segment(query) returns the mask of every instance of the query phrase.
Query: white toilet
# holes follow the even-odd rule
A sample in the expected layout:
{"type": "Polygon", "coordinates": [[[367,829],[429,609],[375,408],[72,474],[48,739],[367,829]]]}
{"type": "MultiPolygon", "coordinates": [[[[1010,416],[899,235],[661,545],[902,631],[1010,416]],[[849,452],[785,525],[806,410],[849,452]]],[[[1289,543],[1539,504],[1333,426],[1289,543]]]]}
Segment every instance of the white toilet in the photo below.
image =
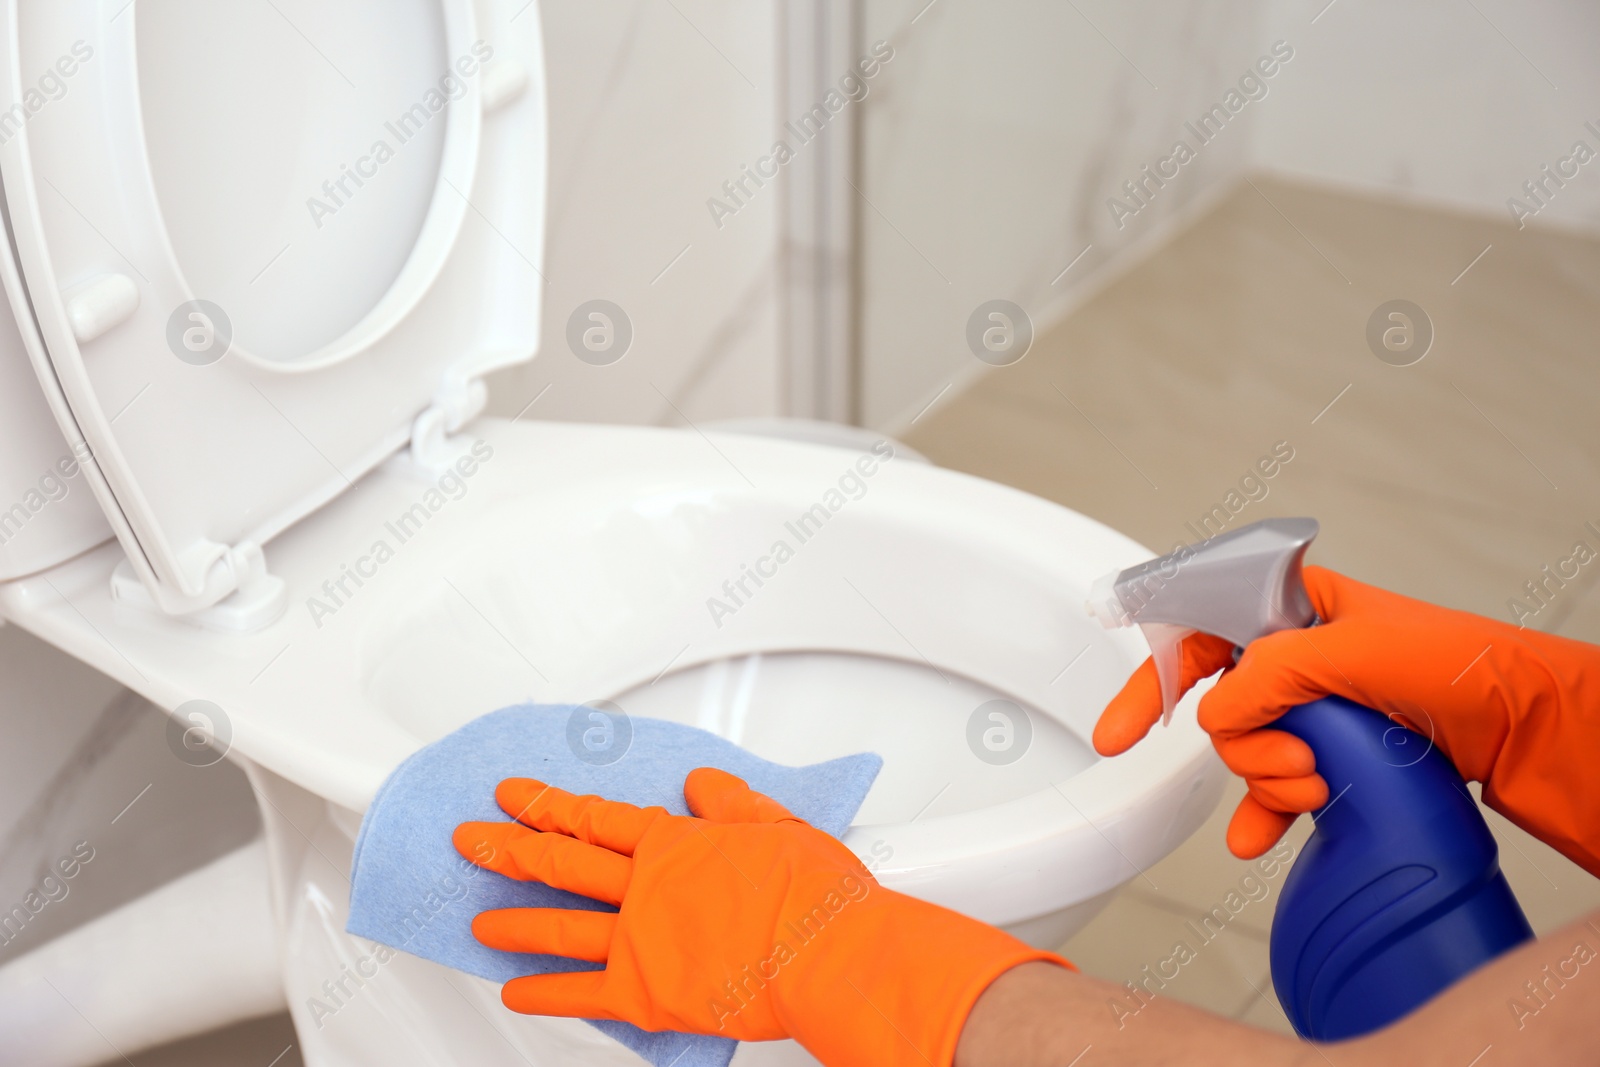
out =
{"type": "MultiPolygon", "coordinates": [[[[890,442],[840,447],[723,433],[482,418],[485,373],[536,355],[545,175],[545,95],[538,11],[519,0],[351,0],[324,13],[354,43],[371,107],[354,118],[319,95],[338,80],[313,50],[284,51],[272,6],[165,0],[130,5],[14,0],[6,5],[0,167],[10,240],[0,264],[13,322],[0,328],[0,614],[209,732],[252,779],[266,826],[265,841],[0,969],[0,1030],[34,1063],[88,1063],[286,1002],[307,1064],[637,1064],[635,1056],[583,1024],[506,1013],[492,985],[404,955],[375,965],[369,945],[344,935],[349,851],[364,807],[400,759],[476,716],[513,702],[610,702],[628,714],[693,722],[789,765],[872,749],[886,764],[846,840],[889,886],[947,905],[1054,948],[1091,918],[1114,890],[1186,839],[1220,796],[1222,770],[1189,714],[1116,761],[1100,761],[1086,742],[1099,711],[1147,650],[1136,635],[1102,630],[1081,607],[1092,580],[1151,553],[1084,516],[1011,489],[926,465],[890,442]],[[278,248],[290,212],[325,223],[290,245],[278,248]]],[[[792,1044],[742,1046],[736,1063],[810,1062],[792,1044]]]]}

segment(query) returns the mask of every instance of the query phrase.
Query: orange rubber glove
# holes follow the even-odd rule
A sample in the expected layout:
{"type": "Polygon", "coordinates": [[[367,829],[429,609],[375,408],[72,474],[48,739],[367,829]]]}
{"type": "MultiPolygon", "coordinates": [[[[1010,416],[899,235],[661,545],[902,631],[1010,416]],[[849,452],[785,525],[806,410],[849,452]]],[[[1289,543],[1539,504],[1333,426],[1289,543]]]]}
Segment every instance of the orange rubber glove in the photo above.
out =
{"type": "MultiPolygon", "coordinates": [[[[1307,592],[1323,624],[1309,629],[1272,634],[1252,642],[1235,668],[1230,642],[1198,633],[1183,641],[1181,690],[1222,669],[1224,674],[1200,702],[1199,719],[1227,766],[1247,780],[1249,791],[1228,826],[1228,848],[1243,859],[1260,855],[1276,842],[1300,812],[1314,811],[1327,801],[1327,786],[1315,772],[1310,746],[1285,732],[1259,729],[1293,707],[1334,693],[1380,712],[1437,744],[1466,780],[1482,782],[1484,802],[1600,877],[1600,785],[1589,763],[1600,750],[1600,648],[1400,596],[1309,565],[1304,571],[1307,592]]],[[[1120,754],[1142,738],[1162,713],[1153,663],[1147,661],[1108,705],[1096,726],[1093,744],[1102,755],[1120,754]]]]}
{"type": "Polygon", "coordinates": [[[522,1013],[628,1021],[651,1031],[670,1029],[757,1041],[793,1037],[826,1065],[949,1066],[971,1006],[996,977],[1020,963],[1043,960],[1070,965],[979,921],[881,887],[849,849],[726,772],[702,767],[687,776],[684,795],[696,818],[569,793],[530,779],[507,779],[496,790],[497,803],[518,822],[461,824],[454,836],[455,847],[470,861],[511,878],[538,881],[620,906],[616,914],[564,909],[508,909],[479,913],[472,926],[478,941],[497,950],[553,954],[605,963],[604,970],[520,977],[502,987],[505,1006],[522,1013]]]}

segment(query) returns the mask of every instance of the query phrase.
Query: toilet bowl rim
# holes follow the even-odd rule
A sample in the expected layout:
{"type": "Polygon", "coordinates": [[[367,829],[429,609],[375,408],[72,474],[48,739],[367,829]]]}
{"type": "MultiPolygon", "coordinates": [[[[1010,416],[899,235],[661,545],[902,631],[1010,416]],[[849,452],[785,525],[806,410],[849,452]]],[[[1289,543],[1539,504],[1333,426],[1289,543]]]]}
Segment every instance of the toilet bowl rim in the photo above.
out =
{"type": "MultiPolygon", "coordinates": [[[[994,825],[1009,819],[1034,844],[1086,826],[1113,833],[1133,813],[1158,800],[1163,790],[1214,757],[1189,716],[1181,715],[1165,743],[1145,743],[1113,764],[1105,760],[1074,777],[1067,791],[1094,787],[1070,798],[1081,812],[1064,809],[1043,790],[1022,798],[923,821],[917,828],[885,823],[884,832],[905,833],[910,843],[934,831],[961,842],[959,848],[930,849],[926,854],[929,866],[969,866],[1004,849],[995,841],[994,825]],[[1033,817],[1027,814],[1045,800],[1057,805],[1059,815],[1033,817]]],[[[243,716],[236,724],[235,754],[274,770],[334,804],[359,811],[364,808],[390,769],[423,743],[385,715],[361,715],[359,737],[314,752],[301,735],[273,734],[268,715],[243,716]],[[373,757],[357,763],[347,757],[364,751],[373,757]]],[[[190,696],[172,676],[141,680],[98,647],[94,624],[84,626],[70,618],[81,608],[101,624],[102,583],[118,552],[110,544],[66,566],[69,575],[52,572],[58,584],[44,590],[24,579],[0,595],[0,608],[46,639],[99,666],[165,708],[175,708],[190,696]],[[19,612],[19,583],[36,602],[19,612]],[[70,612],[57,601],[63,591],[76,601],[70,612]]],[[[930,487],[937,493],[966,492],[979,485],[986,504],[1051,508],[1059,516],[1063,509],[1003,486],[936,468],[906,468],[903,477],[922,487],[909,490],[914,496],[931,500],[930,487]]],[[[839,452],[818,446],[727,437],[718,442],[740,464],[792,462],[830,471],[837,466],[839,452]]],[[[529,454],[562,440],[581,446],[596,436],[658,446],[675,440],[705,448],[689,431],[583,427],[553,428],[546,423],[527,436],[529,454]]],[[[1074,512],[1074,518],[1100,528],[1132,557],[1146,550],[1074,512]]],[[[481,420],[481,429],[500,443],[507,425],[501,420],[481,420]]],[[[1043,560],[1050,548],[1042,543],[1027,550],[1043,560]]],[[[1138,643],[1138,637],[1119,633],[1120,643],[1138,643]]],[[[1025,540],[1038,531],[1017,531],[1014,536],[1025,540]]],[[[921,847],[906,853],[907,862],[916,860],[921,847]]]]}

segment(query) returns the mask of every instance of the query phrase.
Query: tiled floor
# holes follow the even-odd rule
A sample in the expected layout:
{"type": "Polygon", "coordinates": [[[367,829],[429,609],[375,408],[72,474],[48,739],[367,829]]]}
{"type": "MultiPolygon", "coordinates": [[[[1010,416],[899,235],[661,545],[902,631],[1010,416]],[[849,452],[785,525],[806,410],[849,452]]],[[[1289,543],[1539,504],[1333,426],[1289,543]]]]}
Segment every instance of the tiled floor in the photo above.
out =
{"type": "MultiPolygon", "coordinates": [[[[1517,230],[1509,225],[1300,187],[1258,177],[1039,341],[1020,364],[990,372],[974,388],[919,420],[905,439],[940,464],[1017,486],[1094,516],[1160,550],[1196,537],[1187,527],[1223,499],[1258,458],[1286,441],[1294,456],[1234,521],[1276,515],[1317,515],[1324,527],[1311,559],[1394,590],[1503,619],[1523,583],[1569,552],[1585,521],[1600,518],[1600,368],[1592,358],[1600,323],[1600,240],[1517,230]],[[1397,368],[1376,358],[1364,339],[1367,319],[1380,304],[1398,297],[1422,306],[1436,330],[1431,350],[1415,365],[1397,368]]],[[[1218,903],[1249,869],[1222,846],[1227,817],[1243,790],[1238,782],[1211,821],[1176,853],[1134,882],[1064,950],[1088,972],[1121,981],[1169,955],[1191,921],[1218,903]]],[[[1267,932],[1279,877],[1268,900],[1251,904],[1167,986],[1174,997],[1266,1026],[1288,1030],[1269,990],[1267,932]]],[[[1491,812],[1508,876],[1537,930],[1546,930],[1600,905],[1600,882],[1491,812]]],[[[1599,567],[1560,592],[1529,624],[1574,637],[1600,641],[1599,567]]]]}
{"type": "MultiPolygon", "coordinates": [[[[1600,520],[1600,367],[1591,358],[1600,328],[1600,242],[1256,179],[1070,318],[1038,339],[1034,352],[919,420],[906,440],[943,465],[1005,482],[1076,508],[1159,548],[1194,537],[1184,526],[1223,500],[1256,461],[1284,440],[1295,455],[1237,519],[1310,513],[1324,522],[1313,559],[1401,592],[1498,617],[1542,566],[1567,555],[1585,520],[1600,520]],[[1437,335],[1424,359],[1408,368],[1381,363],[1366,346],[1366,320],[1379,305],[1396,297],[1414,301],[1429,315],[1437,335]]],[[[1064,951],[1089,973],[1124,981],[1171,954],[1174,943],[1248,872],[1222,846],[1226,818],[1243,789],[1236,783],[1221,809],[1187,844],[1127,887],[1064,951]]],[[[1269,898],[1249,904],[1166,988],[1175,997],[1264,1026],[1287,1029],[1269,989],[1266,933],[1280,874],[1269,898]]],[[[1544,930],[1600,905],[1600,883],[1493,814],[1504,866],[1536,929],[1544,930]]],[[[261,1066],[294,1038],[282,1017],[133,1057],[137,1067],[261,1066]]],[[[1530,625],[1576,637],[1600,641],[1599,567],[1563,589],[1530,625]]],[[[297,1067],[290,1049],[276,1067],[297,1067]]]]}

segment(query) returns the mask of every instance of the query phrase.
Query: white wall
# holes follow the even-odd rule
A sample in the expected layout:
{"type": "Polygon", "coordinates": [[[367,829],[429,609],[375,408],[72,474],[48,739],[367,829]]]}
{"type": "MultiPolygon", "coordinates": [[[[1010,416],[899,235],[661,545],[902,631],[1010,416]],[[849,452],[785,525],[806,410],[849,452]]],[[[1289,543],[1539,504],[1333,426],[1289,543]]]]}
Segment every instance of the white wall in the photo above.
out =
{"type": "Polygon", "coordinates": [[[948,384],[951,396],[984,369],[965,344],[966,319],[978,304],[997,297],[1013,301],[1043,326],[1133,247],[1160,241],[1164,226],[1243,172],[1249,157],[1250,128],[1263,113],[1282,106],[1280,85],[1300,75],[1297,58],[1276,72],[1263,99],[1250,103],[1133,216],[1114,223],[1106,202],[1146,164],[1156,164],[1186,132],[1183,124],[1218,102],[1275,39],[1259,25],[1257,0],[1077,0],[994,0],[981,4],[943,0],[917,14],[923,3],[868,0],[866,38],[888,38],[897,55],[864,105],[862,137],[861,292],[862,412],[866,425],[899,429],[948,384]],[[1090,244],[1091,251],[1059,280],[1062,270],[1090,244]]]}
{"type": "Polygon", "coordinates": [[[549,385],[528,418],[683,425],[672,405],[695,421],[722,416],[773,414],[780,408],[775,295],[778,192],[769,186],[717,229],[705,202],[771,145],[775,103],[775,11],[772,5],[725,0],[595,0],[549,0],[544,7],[550,105],[550,191],[541,354],[530,365],[500,374],[491,383],[491,411],[511,416],[549,385]],[[635,329],[631,348],[618,363],[596,367],[577,360],[566,343],[566,321],[577,306],[597,298],[622,306],[635,329]]]}
{"type": "MultiPolygon", "coordinates": [[[[1264,112],[1252,162],[1275,171],[1512,218],[1505,203],[1511,196],[1527,200],[1520,186],[1569,153],[1576,139],[1600,153],[1600,136],[1584,127],[1591,120],[1600,129],[1600,66],[1594,52],[1600,41],[1600,5],[1572,0],[1341,0],[1309,23],[1324,0],[1312,5],[1266,4],[1269,33],[1295,38],[1301,51],[1294,77],[1283,84],[1281,106],[1264,112]]],[[[1533,222],[1600,229],[1600,161],[1599,157],[1551,197],[1533,222]]]]}

